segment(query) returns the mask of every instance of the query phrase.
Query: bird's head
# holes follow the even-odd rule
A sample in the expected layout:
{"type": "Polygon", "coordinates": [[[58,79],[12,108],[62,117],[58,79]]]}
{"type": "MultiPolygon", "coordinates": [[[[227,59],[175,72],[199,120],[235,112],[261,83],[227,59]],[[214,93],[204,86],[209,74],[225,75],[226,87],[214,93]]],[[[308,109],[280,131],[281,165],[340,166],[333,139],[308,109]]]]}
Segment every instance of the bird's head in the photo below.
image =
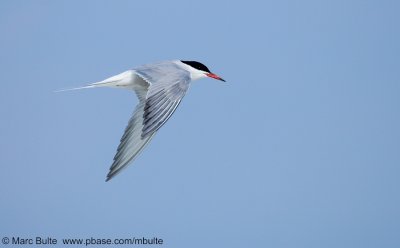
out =
{"type": "Polygon", "coordinates": [[[216,79],[225,82],[225,80],[213,73],[203,64],[199,62],[195,61],[186,61],[182,60],[179,62],[182,62],[186,66],[185,70],[186,68],[191,74],[192,81],[193,80],[199,79],[201,78],[208,77],[216,79]]]}

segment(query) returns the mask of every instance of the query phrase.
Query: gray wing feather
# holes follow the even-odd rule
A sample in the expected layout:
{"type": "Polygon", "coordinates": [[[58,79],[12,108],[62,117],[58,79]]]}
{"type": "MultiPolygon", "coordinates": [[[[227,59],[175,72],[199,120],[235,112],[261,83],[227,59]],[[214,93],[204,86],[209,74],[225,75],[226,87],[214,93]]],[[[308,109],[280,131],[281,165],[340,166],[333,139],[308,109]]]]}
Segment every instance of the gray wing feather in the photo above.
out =
{"type": "Polygon", "coordinates": [[[143,130],[142,137],[146,137],[159,129],[171,116],[180,103],[186,92],[189,86],[188,81],[180,81],[167,88],[162,89],[158,92],[149,97],[146,103],[144,110],[144,125],[143,130]]]}
{"type": "Polygon", "coordinates": [[[116,175],[124,168],[139,154],[152,138],[154,134],[148,136],[144,138],[141,137],[143,125],[143,115],[144,111],[145,101],[141,101],[137,106],[135,110],[133,115],[129,121],[124,133],[122,137],[115,156],[114,161],[110,168],[106,181],[110,180],[110,179],[116,175]]]}
{"type": "Polygon", "coordinates": [[[142,136],[143,138],[157,131],[171,116],[180,103],[189,88],[190,82],[190,74],[186,71],[176,65],[176,64],[167,62],[167,63],[162,62],[157,64],[148,66],[143,66],[137,70],[137,74],[151,84],[150,85],[147,95],[146,105],[144,109],[144,124],[142,136]]]}
{"type": "Polygon", "coordinates": [[[174,64],[170,64],[151,66],[143,66],[135,70],[136,74],[149,83],[148,91],[135,91],[140,101],[136,107],[132,117],[129,121],[121,140],[106,180],[106,182],[117,174],[139,155],[139,154],[150,141],[157,131],[172,115],[180,103],[188,89],[190,84],[190,76],[188,72],[178,67],[174,64]]]}

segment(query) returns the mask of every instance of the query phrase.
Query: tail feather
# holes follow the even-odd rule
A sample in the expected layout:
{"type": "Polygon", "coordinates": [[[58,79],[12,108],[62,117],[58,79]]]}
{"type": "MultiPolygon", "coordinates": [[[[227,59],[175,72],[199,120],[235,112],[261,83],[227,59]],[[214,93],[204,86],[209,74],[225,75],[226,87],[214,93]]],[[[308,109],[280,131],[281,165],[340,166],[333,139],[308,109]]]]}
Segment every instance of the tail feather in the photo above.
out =
{"type": "Polygon", "coordinates": [[[60,92],[76,90],[91,88],[102,87],[125,87],[129,85],[132,81],[133,74],[134,76],[133,71],[129,70],[119,74],[111,77],[99,82],[89,84],[85,86],[73,88],[63,89],[61,89],[54,92],[60,92]]]}
{"type": "Polygon", "coordinates": [[[96,87],[92,85],[89,85],[85,86],[73,88],[62,89],[54,91],[55,92],[57,93],[60,92],[70,91],[84,89],[88,88],[92,88],[96,87]]]}

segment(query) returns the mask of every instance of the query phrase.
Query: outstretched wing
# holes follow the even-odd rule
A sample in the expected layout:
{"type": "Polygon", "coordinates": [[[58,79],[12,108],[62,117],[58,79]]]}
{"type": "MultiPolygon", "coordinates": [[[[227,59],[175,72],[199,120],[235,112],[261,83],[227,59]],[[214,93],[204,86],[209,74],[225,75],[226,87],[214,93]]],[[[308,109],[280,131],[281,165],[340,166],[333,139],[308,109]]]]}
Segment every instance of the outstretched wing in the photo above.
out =
{"type": "Polygon", "coordinates": [[[157,131],[171,116],[183,98],[189,87],[190,81],[190,76],[184,71],[177,71],[181,73],[165,73],[164,78],[155,82],[150,82],[146,74],[151,72],[144,73],[137,69],[136,73],[142,78],[150,84],[147,92],[136,92],[140,101],[135,110],[122,137],[106,180],[107,181],[116,175],[132,161],[144,148],[150,141],[157,131]]]}
{"type": "Polygon", "coordinates": [[[132,161],[143,149],[148,143],[151,139],[153,135],[150,135],[145,138],[141,137],[143,126],[143,118],[145,102],[141,101],[136,107],[132,117],[130,119],[124,133],[122,137],[112,164],[106,180],[107,181],[116,175],[132,161]]]}

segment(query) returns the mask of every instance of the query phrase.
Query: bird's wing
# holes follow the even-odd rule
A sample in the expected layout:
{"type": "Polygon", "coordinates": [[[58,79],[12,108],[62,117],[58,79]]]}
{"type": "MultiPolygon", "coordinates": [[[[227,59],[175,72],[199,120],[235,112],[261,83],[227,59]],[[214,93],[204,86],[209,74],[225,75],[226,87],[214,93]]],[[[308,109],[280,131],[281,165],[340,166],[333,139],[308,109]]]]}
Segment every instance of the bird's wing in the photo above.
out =
{"type": "Polygon", "coordinates": [[[135,90],[140,101],[135,110],[122,137],[106,180],[107,181],[116,175],[132,161],[144,148],[152,138],[156,132],[171,116],[181,101],[189,87],[190,81],[190,76],[183,71],[177,73],[173,70],[174,73],[162,73],[154,82],[150,81],[151,71],[138,69],[135,73],[149,83],[148,91],[141,91],[135,90]]]}
{"type": "Polygon", "coordinates": [[[146,102],[144,110],[144,117],[142,133],[142,138],[145,138],[151,135],[159,129],[171,116],[182,100],[189,87],[191,78],[189,72],[179,67],[173,63],[168,63],[164,64],[156,64],[156,67],[144,67],[137,70],[137,74],[150,84],[146,99],[146,102]]]}
{"type": "Polygon", "coordinates": [[[157,91],[150,89],[147,101],[146,102],[144,110],[144,117],[142,133],[142,138],[145,138],[151,135],[159,129],[171,116],[180,103],[186,92],[189,86],[188,82],[186,80],[182,80],[176,82],[172,85],[168,87],[160,89],[157,91]]]}
{"type": "Polygon", "coordinates": [[[110,168],[106,181],[110,180],[110,179],[116,175],[124,168],[135,158],[151,139],[152,135],[142,140],[141,136],[143,125],[143,121],[144,107],[146,102],[145,98],[148,91],[135,90],[136,93],[139,99],[139,102],[135,109],[133,114],[129,121],[124,133],[120,141],[113,163],[110,168]]]}

